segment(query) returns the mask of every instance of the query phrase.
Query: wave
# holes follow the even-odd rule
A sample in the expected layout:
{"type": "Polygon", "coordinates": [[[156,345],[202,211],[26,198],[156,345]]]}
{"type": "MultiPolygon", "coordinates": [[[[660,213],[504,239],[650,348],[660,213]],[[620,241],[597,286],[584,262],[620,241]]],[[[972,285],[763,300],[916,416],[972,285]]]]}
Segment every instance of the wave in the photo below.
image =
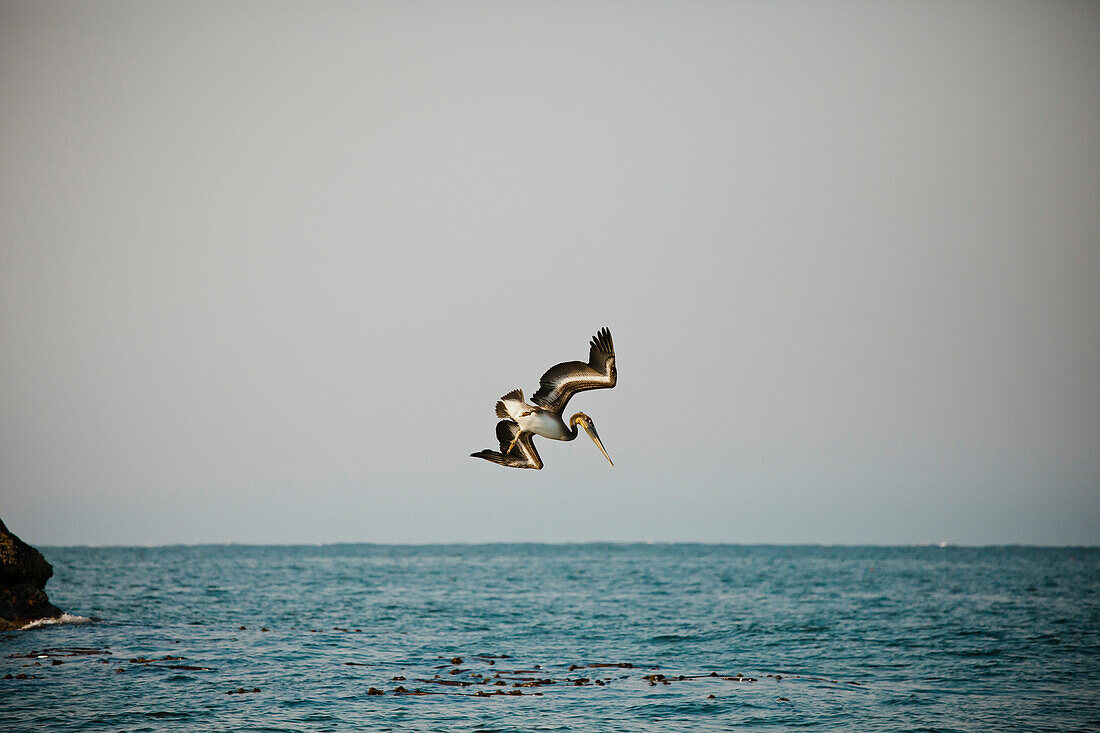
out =
{"type": "Polygon", "coordinates": [[[92,623],[99,620],[93,617],[85,617],[68,613],[64,613],[58,617],[38,619],[30,622],[20,628],[24,630],[51,625],[64,624],[79,624],[92,623]]]}

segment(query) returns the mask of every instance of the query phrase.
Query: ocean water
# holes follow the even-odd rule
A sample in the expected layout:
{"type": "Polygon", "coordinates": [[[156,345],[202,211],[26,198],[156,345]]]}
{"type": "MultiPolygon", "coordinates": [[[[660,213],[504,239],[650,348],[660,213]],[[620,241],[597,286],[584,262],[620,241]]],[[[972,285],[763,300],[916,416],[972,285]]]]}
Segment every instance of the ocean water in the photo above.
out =
{"type": "Polygon", "coordinates": [[[42,548],[56,570],[48,588],[52,600],[73,615],[65,622],[0,634],[0,729],[7,731],[727,731],[731,730],[988,731],[1100,730],[1100,548],[859,547],[584,544],[580,545],[388,546],[201,546],[142,548],[42,548]]]}

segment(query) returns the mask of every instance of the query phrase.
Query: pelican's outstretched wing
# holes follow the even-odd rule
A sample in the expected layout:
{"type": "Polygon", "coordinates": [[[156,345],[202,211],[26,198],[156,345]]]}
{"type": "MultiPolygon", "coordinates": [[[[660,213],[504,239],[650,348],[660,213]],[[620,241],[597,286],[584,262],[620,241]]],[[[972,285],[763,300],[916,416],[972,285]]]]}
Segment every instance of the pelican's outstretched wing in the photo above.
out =
{"type": "Polygon", "coordinates": [[[562,414],[571,396],[577,392],[594,389],[615,387],[617,380],[614,346],[610,332],[605,326],[592,339],[590,345],[590,358],[587,364],[577,361],[563,362],[552,367],[541,377],[539,390],[532,396],[532,402],[540,407],[562,414]]]}
{"type": "Polygon", "coordinates": [[[471,454],[471,457],[478,457],[508,467],[520,468],[541,469],[543,464],[533,444],[533,434],[520,431],[518,424],[511,420],[501,420],[497,425],[496,431],[501,451],[484,450],[471,454]],[[519,437],[509,453],[509,448],[518,433],[519,437]]]}

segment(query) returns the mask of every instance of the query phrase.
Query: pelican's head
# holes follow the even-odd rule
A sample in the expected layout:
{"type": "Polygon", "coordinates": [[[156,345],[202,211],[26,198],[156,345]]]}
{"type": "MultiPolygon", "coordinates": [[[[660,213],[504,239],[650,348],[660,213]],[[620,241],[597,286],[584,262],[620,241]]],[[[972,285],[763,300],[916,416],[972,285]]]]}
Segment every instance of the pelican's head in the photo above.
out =
{"type": "Polygon", "coordinates": [[[599,449],[612,466],[614,465],[607,453],[601,441],[590,417],[583,413],[579,412],[570,417],[570,426],[574,426],[579,425],[584,428],[599,449]]]}

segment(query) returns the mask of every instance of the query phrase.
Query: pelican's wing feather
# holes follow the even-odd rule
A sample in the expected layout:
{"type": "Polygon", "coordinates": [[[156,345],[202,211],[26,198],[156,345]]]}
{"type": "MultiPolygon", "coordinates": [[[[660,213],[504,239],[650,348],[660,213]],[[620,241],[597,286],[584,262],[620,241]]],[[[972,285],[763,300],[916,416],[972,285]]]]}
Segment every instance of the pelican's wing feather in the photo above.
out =
{"type": "Polygon", "coordinates": [[[615,387],[617,380],[614,346],[610,332],[605,326],[591,339],[589,363],[576,361],[564,362],[551,367],[541,378],[540,387],[532,398],[533,404],[561,414],[573,394],[581,391],[615,387]]]}
{"type": "Polygon", "coordinates": [[[511,420],[500,420],[497,425],[496,432],[500,447],[499,452],[486,449],[472,454],[471,457],[478,457],[508,467],[520,468],[541,469],[543,464],[533,444],[533,434],[520,431],[518,424],[511,420]],[[508,449],[518,432],[519,438],[509,453],[508,449]]]}
{"type": "Polygon", "coordinates": [[[514,389],[497,401],[495,408],[497,417],[507,419],[516,414],[523,412],[524,408],[523,394],[521,389],[514,389]]]}

